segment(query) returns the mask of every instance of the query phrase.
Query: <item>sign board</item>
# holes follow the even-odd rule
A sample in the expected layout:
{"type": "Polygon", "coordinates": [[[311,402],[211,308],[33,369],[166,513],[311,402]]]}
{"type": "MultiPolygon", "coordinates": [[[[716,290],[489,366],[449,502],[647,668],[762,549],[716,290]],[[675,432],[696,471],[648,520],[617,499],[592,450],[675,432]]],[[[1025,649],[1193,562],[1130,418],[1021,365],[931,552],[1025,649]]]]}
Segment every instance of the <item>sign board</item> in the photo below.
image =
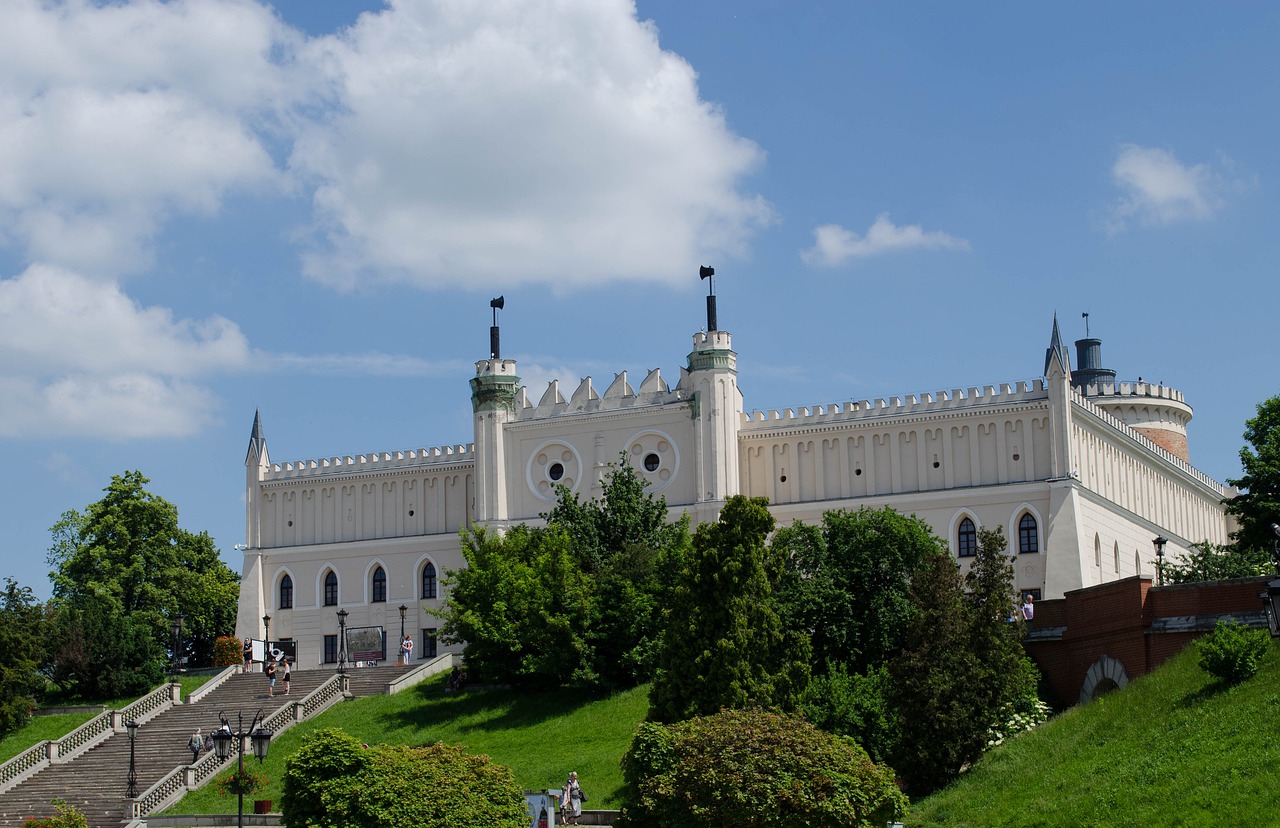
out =
{"type": "Polygon", "coordinates": [[[268,649],[274,661],[279,661],[286,656],[291,663],[297,664],[297,642],[292,640],[287,641],[276,641],[268,642],[268,649]]]}
{"type": "Polygon", "coordinates": [[[385,660],[383,627],[378,626],[346,628],[346,660],[351,661],[374,661],[385,660]]]}

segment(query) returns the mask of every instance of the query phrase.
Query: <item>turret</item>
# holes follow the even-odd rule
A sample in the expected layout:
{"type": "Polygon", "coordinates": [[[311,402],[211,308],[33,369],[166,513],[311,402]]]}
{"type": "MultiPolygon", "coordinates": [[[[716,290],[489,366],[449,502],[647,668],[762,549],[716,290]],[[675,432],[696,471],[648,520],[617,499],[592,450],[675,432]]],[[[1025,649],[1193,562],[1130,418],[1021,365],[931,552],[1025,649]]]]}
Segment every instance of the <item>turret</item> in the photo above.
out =
{"type": "MultiPolygon", "coordinates": [[[[729,332],[718,329],[715,314],[714,292],[708,296],[708,331],[694,334],[692,351],[688,357],[688,373],[694,396],[696,484],[696,502],[719,504],[740,491],[738,440],[738,429],[743,409],[742,398],[736,382],[736,357],[729,332]]],[[[713,268],[701,267],[700,278],[710,279],[714,272],[713,268]]]]}
{"type": "Polygon", "coordinates": [[[471,381],[474,428],[475,463],[474,472],[475,518],[478,522],[507,520],[508,515],[505,427],[514,417],[516,393],[520,381],[516,373],[516,360],[501,359],[496,311],[504,307],[504,297],[498,297],[490,302],[494,315],[490,335],[490,358],[476,362],[476,375],[471,381]]]}

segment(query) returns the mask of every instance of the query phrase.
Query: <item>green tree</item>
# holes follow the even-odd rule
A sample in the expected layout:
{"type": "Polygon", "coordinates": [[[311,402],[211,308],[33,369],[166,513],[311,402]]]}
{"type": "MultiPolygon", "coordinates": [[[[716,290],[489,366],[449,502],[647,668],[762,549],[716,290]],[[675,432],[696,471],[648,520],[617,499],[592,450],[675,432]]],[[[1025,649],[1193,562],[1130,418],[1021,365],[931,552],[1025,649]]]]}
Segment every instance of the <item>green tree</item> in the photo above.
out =
{"type": "Polygon", "coordinates": [[[44,607],[37,602],[31,589],[20,585],[11,578],[6,578],[4,591],[0,595],[0,738],[26,724],[30,717],[30,712],[41,696],[46,681],[40,670],[45,657],[46,642],[48,638],[44,607]]]}
{"type": "Polygon", "coordinates": [[[1164,575],[1166,583],[1188,583],[1265,575],[1273,571],[1272,554],[1271,549],[1259,547],[1242,547],[1236,544],[1218,545],[1205,541],[1192,546],[1191,550],[1177,559],[1165,562],[1164,575]]]}
{"type": "Polygon", "coordinates": [[[778,532],[771,545],[782,554],[787,566],[778,588],[778,603],[788,628],[810,630],[816,666],[842,665],[851,673],[864,673],[884,663],[901,649],[902,634],[914,610],[910,596],[910,576],[924,555],[940,550],[942,543],[922,520],[885,507],[881,509],[837,510],[824,513],[821,528],[796,523],[778,532]]]}
{"type": "Polygon", "coordinates": [[[1248,444],[1241,449],[1239,454],[1244,475],[1238,479],[1229,479],[1228,483],[1243,490],[1239,496],[1224,501],[1227,512],[1236,516],[1240,528],[1231,536],[1240,549],[1269,550],[1274,548],[1276,537],[1270,528],[1273,523],[1280,523],[1280,396],[1273,396],[1258,404],[1256,416],[1246,421],[1244,437],[1248,444]]]}
{"type": "Polygon", "coordinates": [[[147,627],[135,623],[129,616],[121,614],[114,602],[102,596],[88,594],[74,604],[65,603],[56,608],[53,620],[54,647],[50,677],[60,688],[84,699],[101,699],[142,694],[163,680],[169,660],[147,627]]]}
{"type": "Polygon", "coordinates": [[[643,723],[623,760],[625,806],[619,826],[688,826],[692,828],[786,828],[800,825],[827,828],[883,826],[905,813],[907,802],[894,783],[892,770],[874,764],[863,750],[850,739],[823,732],[802,719],[758,710],[730,710],[669,725],[643,723]]]}
{"type": "Polygon", "coordinates": [[[785,633],[772,600],[772,582],[781,574],[781,562],[766,546],[766,539],[775,524],[765,499],[736,496],[727,501],[717,522],[700,526],[694,536],[692,550],[678,576],[657,656],[658,669],[650,690],[650,720],[672,722],[729,708],[753,706],[793,709],[808,680],[810,653],[807,637],[798,631],[785,633]]]}
{"type": "Polygon", "coordinates": [[[135,470],[113,477],[102,499],[88,506],[84,512],[68,511],[52,529],[53,541],[48,558],[52,571],[54,601],[64,607],[78,607],[91,598],[101,599],[111,611],[127,618],[132,626],[145,631],[161,649],[172,649],[171,620],[183,613],[183,654],[194,667],[210,665],[216,635],[230,631],[235,623],[239,576],[222,562],[208,533],[192,533],[179,528],[177,507],[145,489],[148,479],[135,470]]]}
{"type": "Polygon", "coordinates": [[[525,799],[510,770],[482,756],[468,755],[461,747],[438,744],[426,746],[380,745],[368,748],[338,729],[324,729],[311,734],[286,762],[281,809],[286,825],[310,828],[348,828],[352,826],[420,826],[424,828],[526,828],[528,821],[525,799]]]}

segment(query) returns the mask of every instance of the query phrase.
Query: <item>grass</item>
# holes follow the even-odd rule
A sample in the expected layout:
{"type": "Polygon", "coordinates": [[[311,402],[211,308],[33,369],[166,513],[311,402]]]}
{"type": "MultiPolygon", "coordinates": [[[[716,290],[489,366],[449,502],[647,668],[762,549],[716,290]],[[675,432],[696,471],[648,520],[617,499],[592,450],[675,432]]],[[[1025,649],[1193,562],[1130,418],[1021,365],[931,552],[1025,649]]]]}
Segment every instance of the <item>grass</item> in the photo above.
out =
{"type": "Polygon", "coordinates": [[[1165,826],[1276,825],[1280,801],[1276,770],[1280,763],[1280,740],[1276,739],[1276,722],[1280,714],[1280,647],[1273,643],[1259,675],[1236,687],[1222,685],[1198,667],[1198,652],[1193,646],[1155,672],[1085,706],[1073,708],[1040,728],[991,751],[970,771],[945,790],[914,804],[905,824],[941,828],[1087,828],[1165,826]]]}
{"type": "MultiPolygon", "coordinates": [[[[519,785],[531,790],[559,787],[572,769],[577,771],[594,808],[617,808],[622,781],[619,762],[648,709],[647,686],[608,696],[564,690],[535,693],[508,689],[472,690],[457,695],[444,692],[444,675],[392,696],[374,696],[341,703],[313,719],[299,724],[272,740],[269,756],[261,770],[271,780],[268,789],[245,799],[271,799],[279,807],[285,762],[307,735],[321,728],[338,727],[364,743],[413,744],[445,743],[462,745],[471,753],[489,755],[493,760],[511,768],[519,785]]],[[[238,798],[219,795],[210,783],[184,797],[165,813],[235,813],[238,798]]]]}
{"type": "MultiPolygon", "coordinates": [[[[100,714],[91,713],[67,713],[33,717],[27,725],[0,739],[0,764],[11,759],[43,741],[60,739],[100,714]]],[[[105,700],[58,699],[55,706],[103,705],[107,710],[120,709],[135,701],[135,696],[126,698],[105,700]]],[[[210,676],[180,676],[183,695],[189,694],[209,680],[210,676]]]]}

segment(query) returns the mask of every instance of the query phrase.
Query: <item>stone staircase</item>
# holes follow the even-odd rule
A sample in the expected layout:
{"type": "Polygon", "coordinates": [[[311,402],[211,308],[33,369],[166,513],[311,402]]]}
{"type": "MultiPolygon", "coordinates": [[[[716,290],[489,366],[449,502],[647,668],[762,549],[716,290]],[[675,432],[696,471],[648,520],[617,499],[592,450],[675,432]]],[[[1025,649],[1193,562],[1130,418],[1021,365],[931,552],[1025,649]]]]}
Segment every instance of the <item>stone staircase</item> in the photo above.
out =
{"type": "MultiPolygon", "coordinates": [[[[290,696],[282,696],[278,682],[276,698],[268,698],[266,680],[260,672],[231,675],[215,688],[189,703],[170,706],[144,720],[137,733],[134,746],[138,800],[127,799],[130,741],[118,713],[113,730],[106,738],[67,762],[48,764],[0,794],[0,828],[19,828],[27,816],[52,814],[51,799],[63,799],[86,815],[91,828],[118,828],[133,818],[168,805],[186,791],[210,780],[224,768],[213,751],[203,752],[194,766],[187,742],[196,726],[206,735],[220,726],[218,712],[225,713],[233,730],[237,728],[237,713],[242,714],[245,730],[261,708],[269,729],[279,730],[316,713],[342,698],[332,670],[293,670],[290,696]]],[[[399,689],[398,680],[413,681],[424,668],[421,664],[411,667],[388,666],[349,670],[348,696],[378,695],[399,689]]]]}

